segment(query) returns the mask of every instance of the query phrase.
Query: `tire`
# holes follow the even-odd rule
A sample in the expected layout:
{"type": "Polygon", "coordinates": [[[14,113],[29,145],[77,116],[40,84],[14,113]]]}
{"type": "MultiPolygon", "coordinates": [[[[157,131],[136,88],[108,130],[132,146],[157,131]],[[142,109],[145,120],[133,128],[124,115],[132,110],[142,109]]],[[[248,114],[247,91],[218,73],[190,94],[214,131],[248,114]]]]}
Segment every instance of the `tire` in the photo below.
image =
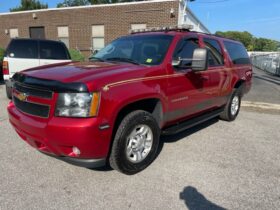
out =
{"type": "Polygon", "coordinates": [[[234,89],[232,94],[226,105],[224,110],[220,115],[220,119],[227,121],[234,121],[238,115],[239,114],[241,102],[241,98],[242,94],[241,95],[241,90],[240,88],[238,89],[234,89]]]}
{"type": "Polygon", "coordinates": [[[111,152],[109,159],[110,166],[114,169],[120,172],[128,175],[132,175],[137,173],[141,171],[147,167],[153,161],[156,156],[159,143],[160,131],[159,127],[156,121],[150,113],[141,110],[137,110],[132,112],[125,117],[120,124],[116,132],[112,147],[111,152]],[[132,138],[133,135],[136,138],[132,138]]]}
{"type": "Polygon", "coordinates": [[[7,86],[7,83],[6,86],[6,95],[8,99],[12,99],[12,88],[7,86]]]}

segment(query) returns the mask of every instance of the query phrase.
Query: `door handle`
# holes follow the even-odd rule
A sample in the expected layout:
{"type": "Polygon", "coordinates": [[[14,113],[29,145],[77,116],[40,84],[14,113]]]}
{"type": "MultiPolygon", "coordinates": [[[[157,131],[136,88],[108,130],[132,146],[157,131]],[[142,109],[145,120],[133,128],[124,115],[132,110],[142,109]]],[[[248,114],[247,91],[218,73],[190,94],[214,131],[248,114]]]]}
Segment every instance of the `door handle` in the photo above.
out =
{"type": "Polygon", "coordinates": [[[205,81],[209,80],[209,76],[201,76],[200,79],[205,81]]]}

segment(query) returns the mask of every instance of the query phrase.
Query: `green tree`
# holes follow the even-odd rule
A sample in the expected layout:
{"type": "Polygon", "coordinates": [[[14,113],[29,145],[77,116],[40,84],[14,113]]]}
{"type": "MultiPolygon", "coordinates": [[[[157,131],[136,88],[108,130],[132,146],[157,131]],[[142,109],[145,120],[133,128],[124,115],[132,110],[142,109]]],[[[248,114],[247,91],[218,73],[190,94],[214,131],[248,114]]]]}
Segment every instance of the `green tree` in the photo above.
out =
{"type": "Polygon", "coordinates": [[[232,39],[242,42],[247,49],[252,48],[252,43],[253,35],[246,31],[242,32],[236,31],[231,31],[223,32],[217,31],[216,34],[217,35],[232,39]]]}
{"type": "Polygon", "coordinates": [[[61,3],[58,3],[57,6],[58,8],[63,7],[67,7],[78,6],[82,6],[91,4],[89,0],[65,0],[61,3]]]}
{"type": "Polygon", "coordinates": [[[20,6],[13,8],[10,9],[11,12],[22,11],[29,10],[44,9],[48,8],[48,4],[44,4],[42,3],[38,0],[21,0],[21,2],[20,6]]]}
{"type": "Polygon", "coordinates": [[[84,61],[85,60],[85,56],[82,54],[81,53],[81,52],[75,49],[70,49],[69,51],[72,61],[84,61]]]}
{"type": "MultiPolygon", "coordinates": [[[[124,2],[131,2],[138,1],[136,0],[65,0],[61,3],[57,4],[57,7],[63,7],[80,6],[88,5],[105,4],[119,3],[124,2]]],[[[137,0],[139,1],[141,1],[141,0],[137,0]]]]}
{"type": "Polygon", "coordinates": [[[253,35],[246,31],[242,32],[236,31],[228,31],[224,32],[218,31],[214,34],[221,36],[232,39],[242,42],[249,52],[250,51],[276,51],[278,50],[280,46],[280,42],[274,40],[263,38],[257,38],[253,36],[253,35]]]}
{"type": "Polygon", "coordinates": [[[133,2],[136,0],[89,0],[91,4],[107,4],[114,3],[129,2],[133,2]]]}
{"type": "Polygon", "coordinates": [[[6,49],[4,49],[0,47],[0,64],[2,61],[4,56],[5,50],[6,49]]]}

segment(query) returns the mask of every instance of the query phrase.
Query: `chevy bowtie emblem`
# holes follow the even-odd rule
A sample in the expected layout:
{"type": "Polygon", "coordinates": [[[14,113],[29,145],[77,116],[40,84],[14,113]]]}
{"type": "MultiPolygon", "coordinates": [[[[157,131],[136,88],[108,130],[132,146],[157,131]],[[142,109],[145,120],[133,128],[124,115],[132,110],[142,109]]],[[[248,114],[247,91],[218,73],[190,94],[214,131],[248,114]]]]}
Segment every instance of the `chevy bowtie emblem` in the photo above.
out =
{"type": "Polygon", "coordinates": [[[26,101],[28,96],[27,94],[23,93],[19,93],[18,95],[17,93],[17,98],[21,101],[26,101]]]}

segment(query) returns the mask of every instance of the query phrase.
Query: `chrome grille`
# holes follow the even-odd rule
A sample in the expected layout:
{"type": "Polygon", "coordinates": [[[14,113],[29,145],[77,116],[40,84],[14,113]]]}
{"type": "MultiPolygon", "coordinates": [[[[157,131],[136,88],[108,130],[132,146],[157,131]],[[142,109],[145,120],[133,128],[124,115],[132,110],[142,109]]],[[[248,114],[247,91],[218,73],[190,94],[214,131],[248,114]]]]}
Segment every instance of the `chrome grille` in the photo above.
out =
{"type": "Polygon", "coordinates": [[[18,91],[18,92],[23,93],[29,96],[33,96],[47,99],[51,99],[53,96],[53,92],[48,90],[41,89],[36,87],[32,87],[27,85],[16,82],[15,84],[14,82],[13,88],[18,91]]]}

